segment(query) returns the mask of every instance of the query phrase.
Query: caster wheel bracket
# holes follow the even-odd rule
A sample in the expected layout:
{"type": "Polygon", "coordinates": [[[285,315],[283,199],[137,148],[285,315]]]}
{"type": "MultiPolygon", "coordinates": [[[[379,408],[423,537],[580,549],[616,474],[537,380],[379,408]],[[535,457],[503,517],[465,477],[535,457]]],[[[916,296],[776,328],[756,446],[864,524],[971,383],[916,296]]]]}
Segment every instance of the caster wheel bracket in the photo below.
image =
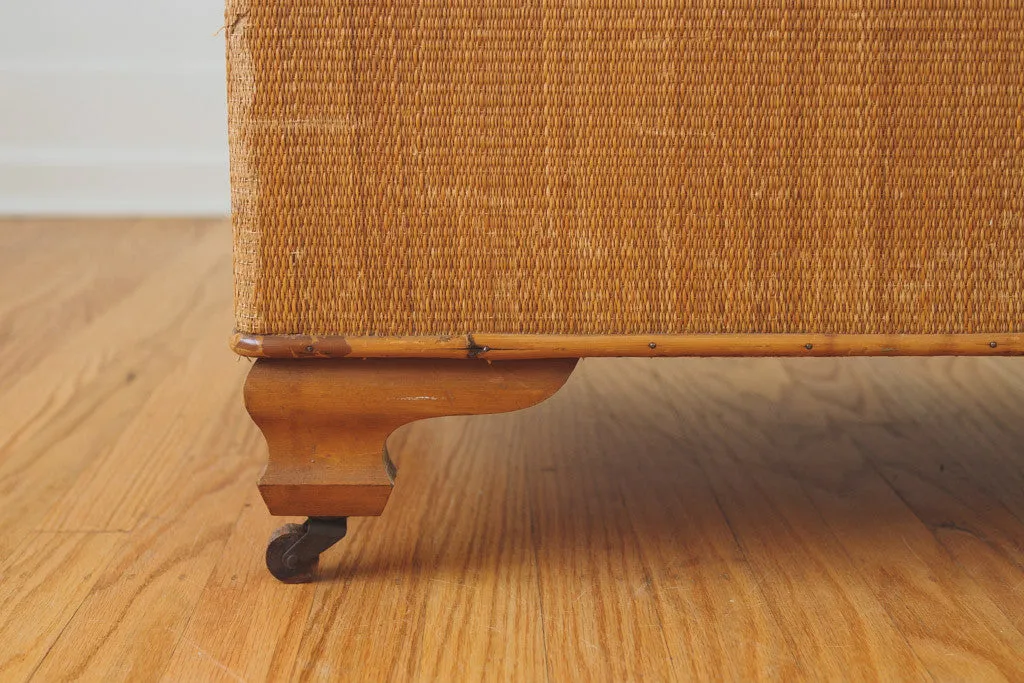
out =
{"type": "Polygon", "coordinates": [[[303,533],[294,544],[285,551],[282,558],[284,565],[290,569],[294,569],[316,560],[320,554],[344,538],[347,532],[347,517],[310,517],[302,526],[303,533]]]}

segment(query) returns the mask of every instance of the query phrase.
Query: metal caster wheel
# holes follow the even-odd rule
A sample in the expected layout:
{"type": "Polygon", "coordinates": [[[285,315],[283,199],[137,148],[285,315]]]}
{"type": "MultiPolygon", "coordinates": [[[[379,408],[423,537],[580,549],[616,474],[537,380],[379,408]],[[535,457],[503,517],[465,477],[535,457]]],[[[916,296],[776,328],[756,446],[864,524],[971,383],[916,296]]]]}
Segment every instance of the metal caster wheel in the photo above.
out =
{"type": "Polygon", "coordinates": [[[319,555],[344,537],[347,531],[347,517],[312,517],[302,524],[287,524],[274,531],[269,540],[266,552],[266,565],[271,574],[280,581],[286,583],[308,583],[315,579],[319,555]]]}

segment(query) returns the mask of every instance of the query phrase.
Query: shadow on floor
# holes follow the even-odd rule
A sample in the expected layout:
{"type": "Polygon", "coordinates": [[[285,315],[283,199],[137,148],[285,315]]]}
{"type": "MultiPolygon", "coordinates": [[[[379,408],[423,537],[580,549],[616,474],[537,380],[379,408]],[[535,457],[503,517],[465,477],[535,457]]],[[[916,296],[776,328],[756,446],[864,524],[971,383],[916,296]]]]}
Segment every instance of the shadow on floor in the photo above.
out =
{"type": "MultiPolygon", "coordinates": [[[[956,380],[941,374],[951,366],[914,359],[793,360],[587,360],[562,392],[543,406],[509,415],[457,418],[413,426],[392,449],[403,475],[388,510],[380,520],[354,520],[352,533],[381,536],[356,558],[342,552],[325,559],[325,575],[342,580],[381,574],[471,577],[509,563],[537,563],[543,571],[584,571],[597,555],[646,558],[623,568],[628,574],[651,562],[681,567],[707,562],[740,561],[770,539],[775,553],[810,554],[820,559],[876,542],[901,524],[950,525],[983,536],[993,513],[971,508],[996,506],[998,515],[1024,519],[1022,429],[1010,398],[1024,398],[1012,385],[992,387],[1003,399],[987,403],[957,391],[956,380]],[[431,442],[447,452],[410,455],[411,444],[431,442]],[[432,501],[417,500],[413,488],[429,484],[432,501]]],[[[980,359],[958,359],[951,377],[980,359]]],[[[989,365],[985,381],[1001,382],[989,365]]]]}

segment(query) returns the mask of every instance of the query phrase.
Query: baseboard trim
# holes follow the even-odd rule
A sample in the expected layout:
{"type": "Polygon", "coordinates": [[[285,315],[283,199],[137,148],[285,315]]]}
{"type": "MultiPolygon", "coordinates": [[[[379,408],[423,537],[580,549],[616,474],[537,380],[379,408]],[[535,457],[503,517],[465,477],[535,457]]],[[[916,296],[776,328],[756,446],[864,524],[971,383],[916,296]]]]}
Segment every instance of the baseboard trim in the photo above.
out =
{"type": "Polygon", "coordinates": [[[227,164],[215,159],[165,159],[155,153],[153,158],[97,159],[91,161],[77,158],[36,160],[0,159],[0,214],[11,215],[226,215],[229,211],[229,196],[227,164]]]}

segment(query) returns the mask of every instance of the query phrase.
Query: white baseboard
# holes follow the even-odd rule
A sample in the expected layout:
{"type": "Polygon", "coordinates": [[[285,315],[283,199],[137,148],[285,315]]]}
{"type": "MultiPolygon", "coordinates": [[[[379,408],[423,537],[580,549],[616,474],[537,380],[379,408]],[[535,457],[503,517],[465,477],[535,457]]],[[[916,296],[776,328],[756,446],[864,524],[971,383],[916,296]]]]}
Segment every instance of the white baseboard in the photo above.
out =
{"type": "Polygon", "coordinates": [[[223,215],[229,211],[229,197],[223,61],[199,63],[124,62],[34,63],[0,61],[0,194],[0,215],[122,214],[145,215],[223,215]]]}
{"type": "Polygon", "coordinates": [[[229,210],[229,192],[227,164],[222,160],[161,160],[157,154],[153,160],[94,161],[80,160],[22,163],[0,159],[0,215],[226,215],[229,210]]]}

